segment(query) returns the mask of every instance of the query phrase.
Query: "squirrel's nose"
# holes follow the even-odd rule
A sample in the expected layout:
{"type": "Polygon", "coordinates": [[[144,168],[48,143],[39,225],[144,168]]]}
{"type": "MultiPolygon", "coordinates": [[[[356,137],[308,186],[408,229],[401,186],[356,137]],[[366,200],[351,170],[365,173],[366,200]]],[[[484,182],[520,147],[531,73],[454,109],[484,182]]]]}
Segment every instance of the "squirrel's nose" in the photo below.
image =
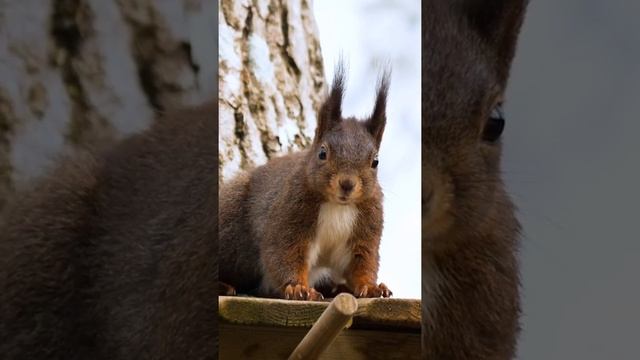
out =
{"type": "Polygon", "coordinates": [[[353,190],[354,186],[354,182],[352,180],[348,179],[344,179],[339,181],[339,184],[344,193],[349,193],[353,190]]]}

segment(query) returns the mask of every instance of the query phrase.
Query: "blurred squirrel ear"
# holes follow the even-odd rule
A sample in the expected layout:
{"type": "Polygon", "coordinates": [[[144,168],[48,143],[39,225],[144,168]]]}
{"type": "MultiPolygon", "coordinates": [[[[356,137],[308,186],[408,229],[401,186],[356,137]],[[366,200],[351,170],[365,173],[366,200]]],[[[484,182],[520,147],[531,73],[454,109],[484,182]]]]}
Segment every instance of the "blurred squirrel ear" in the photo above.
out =
{"type": "Polygon", "coordinates": [[[327,98],[321,107],[318,116],[318,121],[315,138],[319,140],[322,136],[325,133],[342,120],[342,103],[344,95],[345,71],[342,60],[341,59],[335,69],[335,73],[329,94],[327,98]]]}
{"type": "Polygon", "coordinates": [[[495,54],[495,58],[498,66],[498,73],[501,78],[501,81],[505,81],[508,74],[509,65],[514,55],[517,37],[522,23],[528,0],[493,0],[489,1],[477,0],[456,0],[449,3],[457,9],[455,9],[480,36],[485,41],[495,54]]]}
{"type": "Polygon", "coordinates": [[[375,104],[371,117],[366,122],[367,129],[374,138],[376,142],[376,146],[379,147],[381,142],[382,137],[386,123],[386,110],[387,98],[389,87],[391,71],[388,67],[383,72],[378,81],[375,104]]]}

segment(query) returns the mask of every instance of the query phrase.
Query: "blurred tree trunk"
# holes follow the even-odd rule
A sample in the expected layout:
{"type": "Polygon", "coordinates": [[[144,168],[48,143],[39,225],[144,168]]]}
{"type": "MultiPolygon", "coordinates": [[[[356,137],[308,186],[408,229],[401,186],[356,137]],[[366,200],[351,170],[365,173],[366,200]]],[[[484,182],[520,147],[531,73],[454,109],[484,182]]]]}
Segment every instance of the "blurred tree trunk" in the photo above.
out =
{"type": "Polygon", "coordinates": [[[310,143],[315,127],[317,110],[325,90],[320,44],[310,0],[221,0],[219,10],[219,146],[221,181],[227,179],[239,170],[263,163],[269,158],[276,154],[302,148],[310,143]]]}
{"type": "Polygon", "coordinates": [[[154,112],[176,106],[202,102],[215,96],[216,67],[214,62],[216,25],[214,0],[119,0],[115,1],[95,0],[0,0],[0,207],[9,192],[28,178],[39,175],[61,151],[101,141],[108,141],[145,128],[152,121],[154,112]]]}

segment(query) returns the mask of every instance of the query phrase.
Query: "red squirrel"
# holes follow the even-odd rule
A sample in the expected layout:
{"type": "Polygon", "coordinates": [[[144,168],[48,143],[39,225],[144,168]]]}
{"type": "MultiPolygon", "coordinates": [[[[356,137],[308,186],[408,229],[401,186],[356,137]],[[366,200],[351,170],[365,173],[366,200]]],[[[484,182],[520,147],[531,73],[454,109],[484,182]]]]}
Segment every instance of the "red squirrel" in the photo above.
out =
{"type": "Polygon", "coordinates": [[[520,226],[500,173],[501,135],[506,123],[501,109],[508,75],[527,2],[522,0],[500,0],[490,1],[462,0],[444,1],[433,0],[423,3],[422,143],[423,175],[422,202],[423,223],[422,240],[423,359],[510,359],[515,357],[520,315],[519,276],[517,256],[520,226]]]}
{"type": "Polygon", "coordinates": [[[253,291],[259,295],[299,300],[319,300],[338,291],[349,291],[358,297],[388,297],[393,293],[382,283],[378,284],[379,247],[383,226],[382,192],[377,179],[378,153],[386,122],[386,107],[389,84],[389,72],[385,71],[378,84],[373,111],[369,117],[361,121],[354,118],[342,118],[342,108],[345,72],[342,65],[338,65],[328,97],[319,110],[317,126],[312,144],[307,150],[272,159],[265,164],[238,176],[221,186],[219,197],[219,276],[224,294],[253,291]]]}

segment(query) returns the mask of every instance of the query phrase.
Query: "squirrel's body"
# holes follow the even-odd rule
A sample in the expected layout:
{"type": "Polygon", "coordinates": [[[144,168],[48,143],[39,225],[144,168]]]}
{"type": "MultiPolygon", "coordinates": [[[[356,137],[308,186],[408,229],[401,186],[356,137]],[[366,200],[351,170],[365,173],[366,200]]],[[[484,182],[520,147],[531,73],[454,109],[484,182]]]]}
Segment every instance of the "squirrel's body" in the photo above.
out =
{"type": "MultiPolygon", "coordinates": [[[[321,113],[315,140],[311,149],[275,158],[265,164],[240,175],[220,187],[220,281],[234,287],[242,293],[258,289],[259,295],[316,299],[315,288],[344,286],[361,296],[389,296],[386,287],[377,285],[378,249],[383,226],[382,193],[371,164],[377,154],[377,150],[384,123],[383,108],[378,110],[375,126],[368,130],[364,122],[340,118],[339,109],[342,93],[342,79],[339,73],[330,97],[321,113]],[[318,159],[318,151],[325,151],[325,159],[318,159]]],[[[379,94],[380,102],[386,94],[386,83],[382,83],[379,94]]]]}
{"type": "MultiPolygon", "coordinates": [[[[269,278],[265,279],[266,283],[262,284],[263,278],[256,264],[260,264],[260,253],[268,253],[271,243],[266,242],[268,234],[281,234],[285,238],[288,232],[304,230],[303,241],[308,274],[308,282],[310,287],[322,286],[322,280],[329,278],[334,285],[346,284],[346,275],[353,253],[350,243],[352,235],[358,232],[357,226],[366,226],[375,227],[378,234],[382,231],[382,211],[372,213],[365,219],[374,221],[367,223],[359,222],[360,214],[366,212],[368,208],[353,204],[345,205],[325,201],[321,195],[312,190],[302,181],[308,156],[308,150],[278,157],[246,174],[241,174],[228,184],[222,186],[220,194],[220,224],[233,224],[233,228],[221,226],[221,235],[220,261],[233,266],[220,266],[220,279],[235,286],[239,291],[248,291],[262,287],[265,292],[278,285],[268,283],[269,278]],[[282,228],[274,228],[279,222],[285,224],[282,228]],[[227,242],[226,238],[236,240],[227,242]],[[295,224],[287,228],[287,224],[295,224]]],[[[375,202],[380,203],[382,194],[378,186],[375,202]]]]}
{"type": "Polygon", "coordinates": [[[424,30],[423,37],[423,190],[423,229],[422,234],[423,298],[423,357],[427,359],[452,359],[505,360],[515,357],[520,315],[519,278],[517,255],[520,225],[500,174],[501,135],[505,122],[501,109],[510,66],[526,5],[524,0],[505,0],[486,2],[471,0],[427,1],[423,7],[424,30]]]}
{"type": "Polygon", "coordinates": [[[217,317],[215,312],[217,293],[216,148],[217,130],[214,125],[218,106],[211,105],[169,113],[157,121],[149,130],[131,137],[104,151],[83,153],[66,160],[29,190],[23,192],[6,208],[0,222],[0,358],[9,359],[215,359],[217,352],[217,317]]]}

